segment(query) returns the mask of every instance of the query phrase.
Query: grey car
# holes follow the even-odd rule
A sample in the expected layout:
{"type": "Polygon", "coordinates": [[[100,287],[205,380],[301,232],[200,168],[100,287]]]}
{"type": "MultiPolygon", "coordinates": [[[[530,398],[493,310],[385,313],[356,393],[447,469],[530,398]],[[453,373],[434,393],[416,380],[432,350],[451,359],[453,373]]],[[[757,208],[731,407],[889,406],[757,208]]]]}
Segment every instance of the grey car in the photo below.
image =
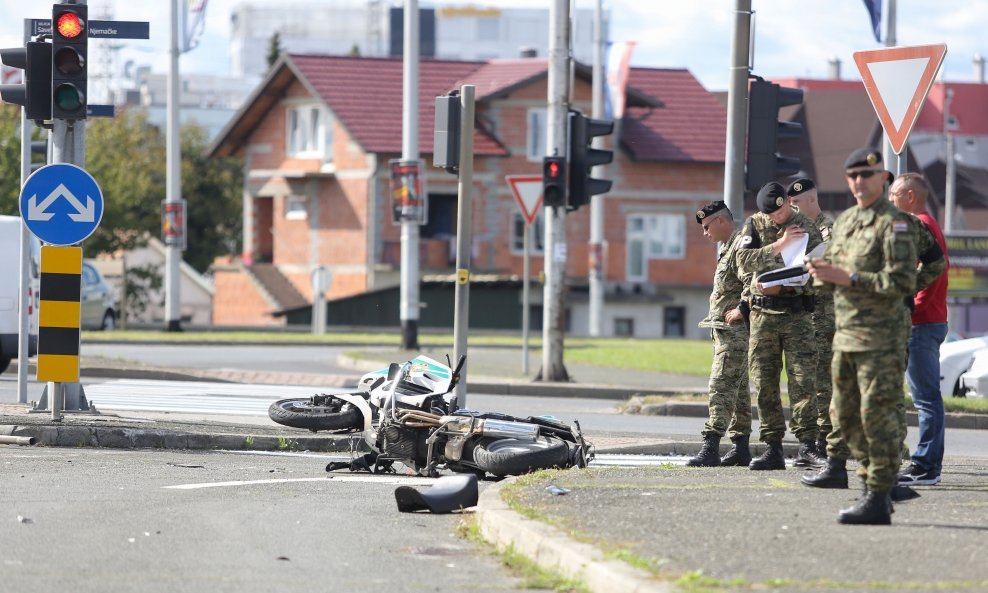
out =
{"type": "Polygon", "coordinates": [[[84,261],[82,269],[81,308],[81,327],[85,329],[112,330],[116,327],[118,319],[116,297],[113,291],[97,268],[90,263],[84,261]]]}

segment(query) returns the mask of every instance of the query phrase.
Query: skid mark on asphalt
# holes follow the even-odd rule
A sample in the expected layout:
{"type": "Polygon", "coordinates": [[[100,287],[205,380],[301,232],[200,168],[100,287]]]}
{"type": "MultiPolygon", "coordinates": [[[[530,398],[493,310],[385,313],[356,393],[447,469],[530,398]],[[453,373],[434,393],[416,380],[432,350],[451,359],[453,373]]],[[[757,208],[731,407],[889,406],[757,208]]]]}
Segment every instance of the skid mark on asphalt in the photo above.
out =
{"type": "Polygon", "coordinates": [[[363,482],[387,485],[433,485],[437,479],[418,477],[383,476],[334,476],[332,477],[283,479],[249,480],[184,484],[167,486],[163,486],[164,489],[191,490],[210,488],[235,487],[259,485],[272,485],[302,482],[363,482]]]}

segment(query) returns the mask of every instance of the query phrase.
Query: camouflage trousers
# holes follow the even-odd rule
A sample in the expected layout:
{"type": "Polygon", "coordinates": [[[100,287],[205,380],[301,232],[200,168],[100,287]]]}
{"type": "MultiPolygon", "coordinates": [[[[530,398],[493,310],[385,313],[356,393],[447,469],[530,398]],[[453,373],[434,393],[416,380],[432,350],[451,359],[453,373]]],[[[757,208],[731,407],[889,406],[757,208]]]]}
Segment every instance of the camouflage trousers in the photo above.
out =
{"type": "Polygon", "coordinates": [[[713,360],[708,388],[709,398],[709,417],[703,428],[701,435],[723,437],[727,432],[731,439],[749,435],[751,431],[751,399],[748,377],[748,330],[742,323],[727,329],[711,329],[713,345],[713,360]]]}
{"type": "Polygon", "coordinates": [[[811,314],[807,312],[775,314],[756,309],[750,314],[749,366],[752,380],[755,386],[760,424],[760,440],[764,442],[782,441],[786,429],[780,393],[780,383],[784,353],[791,413],[790,429],[800,441],[816,440],[818,433],[814,383],[816,374],[817,355],[811,314]]]}
{"type": "Polygon", "coordinates": [[[832,295],[824,295],[819,297],[816,310],[812,315],[815,333],[817,350],[817,370],[815,383],[816,395],[817,424],[819,429],[818,440],[825,440],[833,428],[830,411],[830,406],[832,395],[832,379],[831,366],[833,354],[832,345],[836,328],[835,323],[834,304],[832,295]]]}
{"type": "Polygon", "coordinates": [[[903,399],[902,381],[904,370],[904,360],[900,349],[883,351],[851,352],[835,352],[832,368],[834,379],[833,407],[839,432],[844,436],[852,454],[860,464],[859,475],[863,475],[869,489],[880,492],[888,491],[896,484],[900,458],[901,429],[900,415],[896,407],[903,399]]]}

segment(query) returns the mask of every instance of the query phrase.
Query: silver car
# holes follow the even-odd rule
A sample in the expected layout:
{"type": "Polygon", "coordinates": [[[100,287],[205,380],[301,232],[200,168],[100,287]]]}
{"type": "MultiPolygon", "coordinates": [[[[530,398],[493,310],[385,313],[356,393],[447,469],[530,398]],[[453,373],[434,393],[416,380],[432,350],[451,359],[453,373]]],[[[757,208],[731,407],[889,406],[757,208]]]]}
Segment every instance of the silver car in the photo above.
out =
{"type": "Polygon", "coordinates": [[[84,261],[82,268],[81,305],[81,329],[114,330],[117,324],[117,300],[113,291],[97,268],[90,263],[84,261]]]}

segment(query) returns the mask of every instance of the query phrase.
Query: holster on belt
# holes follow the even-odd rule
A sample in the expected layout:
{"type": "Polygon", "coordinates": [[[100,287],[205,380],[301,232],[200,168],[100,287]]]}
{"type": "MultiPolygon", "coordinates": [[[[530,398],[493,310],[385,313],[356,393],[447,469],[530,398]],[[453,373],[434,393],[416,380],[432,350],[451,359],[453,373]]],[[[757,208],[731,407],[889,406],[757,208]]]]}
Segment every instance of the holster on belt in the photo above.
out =
{"type": "Polygon", "coordinates": [[[743,321],[746,327],[746,328],[750,329],[750,315],[751,311],[750,306],[748,302],[743,300],[739,303],[738,308],[742,316],[743,321]]]}

